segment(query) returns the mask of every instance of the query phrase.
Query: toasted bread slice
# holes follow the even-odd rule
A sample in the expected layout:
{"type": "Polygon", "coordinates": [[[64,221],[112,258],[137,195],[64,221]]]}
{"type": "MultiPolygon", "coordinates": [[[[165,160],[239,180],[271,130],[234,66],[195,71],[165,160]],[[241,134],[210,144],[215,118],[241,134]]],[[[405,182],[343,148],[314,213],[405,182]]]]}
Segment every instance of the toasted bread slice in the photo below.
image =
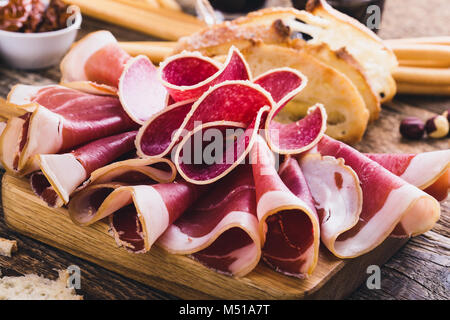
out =
{"type": "Polygon", "coordinates": [[[360,64],[351,56],[344,47],[336,51],[331,50],[327,44],[313,45],[304,46],[302,42],[300,45],[295,47],[299,50],[304,50],[308,53],[327,65],[330,66],[343,73],[352,81],[361,95],[370,114],[369,120],[372,121],[378,119],[381,108],[380,98],[375,94],[362,69],[360,64]]]}
{"type": "Polygon", "coordinates": [[[376,34],[358,21],[334,9],[324,0],[309,0],[307,4],[306,10],[315,16],[325,19],[328,24],[316,38],[313,42],[327,43],[332,50],[339,50],[343,48],[357,60],[361,64],[366,75],[375,91],[380,97],[382,102],[392,99],[396,92],[396,87],[395,82],[391,74],[398,64],[395,54],[376,34]]]}
{"type": "Polygon", "coordinates": [[[367,126],[369,115],[364,102],[356,87],[348,77],[339,71],[321,62],[306,52],[275,45],[256,44],[242,51],[255,77],[273,68],[290,67],[300,71],[308,78],[308,83],[301,93],[285,106],[276,119],[281,122],[292,122],[305,115],[308,108],[316,103],[322,103],[325,107],[328,115],[327,134],[335,138],[348,143],[355,143],[361,140],[367,126]]]}
{"type": "Polygon", "coordinates": [[[396,92],[395,82],[390,74],[397,65],[397,61],[393,52],[371,31],[357,21],[335,10],[323,1],[309,1],[307,8],[310,12],[297,10],[292,8],[268,8],[251,13],[238,19],[209,27],[188,37],[181,38],[174,52],[185,50],[197,50],[209,56],[223,55],[232,44],[242,50],[258,42],[283,46],[309,49],[314,50],[321,48],[319,59],[323,62],[328,63],[350,77],[353,81],[357,81],[357,87],[371,112],[371,119],[375,119],[380,109],[380,101],[390,100],[396,92]],[[325,53],[327,48],[332,49],[333,53],[325,53]]]}

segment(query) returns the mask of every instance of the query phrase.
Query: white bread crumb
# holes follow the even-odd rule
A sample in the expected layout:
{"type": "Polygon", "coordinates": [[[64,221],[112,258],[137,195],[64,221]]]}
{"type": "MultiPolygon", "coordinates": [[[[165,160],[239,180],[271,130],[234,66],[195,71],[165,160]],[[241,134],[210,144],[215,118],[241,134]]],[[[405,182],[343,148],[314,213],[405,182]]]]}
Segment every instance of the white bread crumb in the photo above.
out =
{"type": "Polygon", "coordinates": [[[67,287],[67,281],[69,277],[69,274],[67,270],[61,270],[59,273],[59,278],[55,281],[33,274],[17,277],[6,277],[0,278],[0,300],[81,300],[84,298],[80,295],[77,295],[74,289],[67,287]]]}
{"type": "Polygon", "coordinates": [[[11,257],[12,252],[16,252],[18,248],[17,245],[17,241],[13,240],[3,239],[5,238],[0,238],[0,255],[4,256],[11,257]]]}

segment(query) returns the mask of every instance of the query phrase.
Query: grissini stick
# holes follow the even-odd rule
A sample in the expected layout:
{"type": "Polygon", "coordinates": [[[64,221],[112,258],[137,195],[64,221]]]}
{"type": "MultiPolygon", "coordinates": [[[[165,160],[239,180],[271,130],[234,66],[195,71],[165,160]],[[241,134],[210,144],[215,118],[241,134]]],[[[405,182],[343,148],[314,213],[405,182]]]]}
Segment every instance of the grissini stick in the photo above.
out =
{"type": "Polygon", "coordinates": [[[435,95],[450,96],[450,85],[428,85],[409,83],[401,82],[397,82],[397,93],[401,94],[424,95],[435,95]]]}
{"type": "Polygon", "coordinates": [[[157,0],[138,0],[139,2],[144,3],[145,3],[150,6],[154,8],[160,8],[159,4],[157,0]]]}
{"type": "Polygon", "coordinates": [[[395,44],[390,46],[396,55],[398,60],[425,60],[442,61],[450,64],[450,46],[437,45],[427,44],[395,44]]]}
{"type": "Polygon", "coordinates": [[[450,67],[450,63],[444,62],[446,61],[432,60],[399,60],[399,65],[402,66],[414,67],[431,68],[445,68],[450,67]]]}
{"type": "Polygon", "coordinates": [[[203,23],[198,20],[198,24],[185,22],[185,20],[178,17],[178,15],[182,15],[186,19],[195,19],[195,17],[186,18],[187,14],[171,10],[153,9],[153,12],[149,9],[145,10],[136,7],[132,7],[121,2],[104,0],[63,0],[67,3],[77,5],[83,13],[89,16],[118,25],[145,33],[157,37],[168,40],[178,40],[180,37],[190,35],[202,29],[203,23]]]}
{"type": "Polygon", "coordinates": [[[108,0],[109,2],[113,2],[120,3],[134,9],[140,9],[146,11],[150,13],[158,14],[169,17],[174,18],[187,23],[191,23],[195,25],[204,26],[204,23],[199,19],[191,15],[185,13],[178,10],[172,10],[161,7],[157,1],[156,3],[156,7],[145,2],[138,1],[132,0],[108,0]]]}
{"type": "Polygon", "coordinates": [[[168,9],[179,11],[181,11],[181,8],[179,4],[174,0],[157,0],[158,4],[163,8],[168,9]]]}
{"type": "Polygon", "coordinates": [[[383,41],[389,44],[389,45],[402,44],[424,44],[445,45],[450,45],[450,36],[439,36],[435,37],[421,37],[413,38],[393,39],[389,39],[383,41]]]}
{"type": "Polygon", "coordinates": [[[120,42],[119,45],[127,52],[131,55],[134,56],[141,54],[148,56],[152,62],[157,63],[162,61],[171,54],[177,42],[161,41],[162,42],[154,41],[137,41],[135,42],[120,42]]]}
{"type": "Polygon", "coordinates": [[[415,83],[419,84],[438,85],[450,85],[450,68],[431,68],[409,67],[404,67],[402,66],[397,68],[393,72],[393,76],[396,81],[401,82],[415,83]]]}

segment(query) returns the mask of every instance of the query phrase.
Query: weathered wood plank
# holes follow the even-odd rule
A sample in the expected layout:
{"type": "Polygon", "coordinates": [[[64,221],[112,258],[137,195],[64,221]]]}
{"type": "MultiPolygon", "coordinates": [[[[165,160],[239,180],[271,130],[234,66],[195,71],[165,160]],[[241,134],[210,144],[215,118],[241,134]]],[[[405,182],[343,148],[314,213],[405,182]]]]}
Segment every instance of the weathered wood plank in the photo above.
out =
{"type": "MultiPolygon", "coordinates": [[[[364,285],[351,295],[350,299],[435,299],[450,298],[449,260],[450,250],[448,240],[450,233],[450,203],[448,199],[442,206],[442,217],[433,230],[408,242],[395,256],[382,267],[382,281],[380,290],[368,290],[364,285]]],[[[39,273],[54,279],[57,274],[52,270],[64,268],[71,264],[77,264],[82,270],[82,292],[87,298],[100,299],[165,299],[173,297],[121,276],[59,250],[55,249],[40,242],[18,234],[7,228],[0,213],[0,235],[19,240],[19,252],[12,258],[0,257],[0,269],[7,274],[39,273]]],[[[397,96],[394,102],[384,107],[380,120],[370,125],[363,142],[357,145],[360,150],[366,152],[411,152],[449,148],[449,140],[425,140],[418,142],[403,141],[398,134],[399,121],[405,116],[414,115],[425,118],[435,113],[439,113],[450,108],[450,99],[441,97],[397,96]]],[[[387,0],[382,26],[379,34],[384,38],[442,35],[448,33],[446,21],[450,19],[446,10],[438,10],[447,6],[447,0],[432,0],[425,2],[418,0],[407,0],[401,1],[387,0]],[[424,9],[427,13],[427,19],[423,19],[424,9]]],[[[0,96],[5,96],[12,85],[17,83],[44,84],[59,81],[59,71],[57,67],[37,72],[27,72],[9,69],[0,64],[0,96]]],[[[89,32],[101,29],[110,29],[119,40],[152,40],[151,37],[85,17],[79,37],[89,32]]]]}

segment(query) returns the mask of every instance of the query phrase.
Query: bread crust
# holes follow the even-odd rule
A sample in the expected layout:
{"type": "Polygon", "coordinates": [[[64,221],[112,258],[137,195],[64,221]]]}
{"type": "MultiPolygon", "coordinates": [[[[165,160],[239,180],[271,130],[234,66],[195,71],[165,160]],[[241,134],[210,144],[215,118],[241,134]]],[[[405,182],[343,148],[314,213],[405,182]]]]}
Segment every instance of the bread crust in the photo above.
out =
{"type": "MultiPolygon", "coordinates": [[[[369,41],[375,42],[379,44],[381,50],[385,51],[390,61],[391,66],[389,71],[391,72],[398,64],[395,54],[390,47],[386,45],[380,37],[379,37],[372,31],[355,19],[338,11],[333,8],[324,0],[309,0],[306,6],[306,10],[316,16],[320,16],[328,19],[332,19],[351,26],[353,30],[358,31],[359,35],[365,38],[369,41]]],[[[382,103],[390,100],[396,95],[396,83],[391,74],[386,76],[382,91],[376,92],[382,103]]]]}
{"type": "Polygon", "coordinates": [[[344,74],[322,62],[304,50],[300,51],[291,48],[259,43],[242,51],[255,77],[269,70],[286,66],[302,72],[308,79],[308,85],[290,102],[285,106],[277,117],[277,121],[286,122],[294,121],[305,115],[308,108],[318,102],[324,105],[328,113],[327,134],[342,141],[352,144],[361,140],[366,129],[369,117],[369,113],[362,98],[353,82],[344,74]]]}
{"type": "MultiPolygon", "coordinates": [[[[211,56],[223,54],[233,44],[241,50],[260,42],[284,46],[293,47],[293,42],[289,33],[289,27],[283,21],[287,19],[297,19],[319,29],[318,36],[320,38],[328,33],[327,39],[315,39],[311,42],[306,42],[305,46],[321,44],[329,41],[334,30],[326,25],[340,26],[344,31],[352,33],[348,37],[356,36],[361,42],[360,46],[363,47],[369,44],[377,50],[385,53],[371,58],[377,61],[378,70],[367,70],[374,65],[370,60],[367,64],[363,53],[357,54],[359,50],[339,44],[329,48],[363,74],[363,80],[380,102],[391,100],[396,92],[395,82],[390,73],[397,64],[395,55],[391,49],[385,45],[381,39],[374,33],[356,20],[334,9],[323,0],[313,0],[308,2],[306,11],[302,11],[292,8],[267,8],[250,13],[246,16],[207,28],[191,36],[180,39],[174,52],[179,52],[183,50],[200,51],[204,54],[211,56]]],[[[371,120],[376,120],[380,105],[371,108],[371,120]]],[[[353,46],[357,46],[354,41],[353,46]]]]}

